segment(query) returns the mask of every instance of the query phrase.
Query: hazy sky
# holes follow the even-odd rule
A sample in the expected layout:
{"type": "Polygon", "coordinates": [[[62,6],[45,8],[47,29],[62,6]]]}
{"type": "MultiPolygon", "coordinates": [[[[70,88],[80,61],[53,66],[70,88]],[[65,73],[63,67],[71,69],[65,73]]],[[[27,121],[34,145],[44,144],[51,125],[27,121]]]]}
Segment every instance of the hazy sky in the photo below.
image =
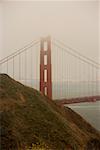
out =
{"type": "Polygon", "coordinates": [[[81,53],[97,61],[98,61],[99,47],[99,5],[98,1],[54,1],[47,1],[49,2],[43,1],[32,1],[21,1],[4,1],[2,0],[2,2],[0,2],[0,26],[1,30],[0,30],[2,34],[0,34],[0,57],[2,58],[6,56],[4,55],[8,55],[17,49],[22,47],[29,42],[42,36],[51,35],[51,36],[61,40],[72,47],[76,49],[81,53]]]}
{"type": "MultiPolygon", "coordinates": [[[[100,61],[100,28],[99,30],[100,22],[100,4],[98,0],[88,0],[81,1],[83,0],[65,1],[22,1],[18,0],[18,1],[1,0],[0,3],[0,59],[1,59],[27,44],[33,40],[38,39],[43,36],[44,37],[48,35],[59,40],[75,49],[82,54],[98,62],[100,61]]],[[[68,81],[66,80],[73,81],[95,81],[97,77],[96,72],[93,68],[85,64],[80,65],[79,61],[73,58],[73,61],[70,56],[64,54],[62,58],[60,54],[58,54],[57,57],[54,57],[52,63],[57,61],[56,65],[52,65],[52,81],[68,81]]],[[[22,58],[21,71],[21,79],[23,78],[27,79],[30,78],[39,79],[39,64],[37,70],[37,61],[36,59],[40,57],[35,55],[37,48],[34,52],[33,59],[30,52],[29,56],[29,60],[31,61],[30,57],[35,63],[31,65],[27,64],[23,66],[26,60],[22,58]],[[28,74],[24,71],[27,70],[28,74]]],[[[18,62],[19,59],[17,57],[17,61],[13,60],[18,64],[14,67],[16,72],[16,78],[19,74],[19,70],[20,66],[18,62]]],[[[9,68],[9,72],[13,74],[13,64],[11,61],[8,65],[10,69],[9,68]]],[[[98,78],[100,81],[100,74],[98,78]]],[[[0,68],[4,68],[4,66],[0,68]]]]}

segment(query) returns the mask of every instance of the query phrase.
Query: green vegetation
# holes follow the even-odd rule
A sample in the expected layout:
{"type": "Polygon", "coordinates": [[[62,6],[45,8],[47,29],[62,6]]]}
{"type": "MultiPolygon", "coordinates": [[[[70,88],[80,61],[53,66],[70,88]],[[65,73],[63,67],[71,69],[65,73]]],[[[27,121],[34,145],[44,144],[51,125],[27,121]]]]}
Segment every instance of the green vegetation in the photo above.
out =
{"type": "Polygon", "coordinates": [[[37,149],[38,150],[66,150],[70,147],[71,150],[89,150],[88,148],[88,144],[91,140],[96,142],[93,147],[94,149],[92,150],[98,150],[100,149],[95,149],[95,146],[100,148],[100,134],[89,124],[81,117],[70,109],[68,108],[62,108],[52,101],[46,97],[42,95],[41,94],[41,93],[29,87],[27,87],[12,79],[8,76],[4,74],[0,74],[0,119],[1,125],[0,123],[1,137],[1,149],[4,150],[26,150],[28,149],[33,150],[37,149]]]}

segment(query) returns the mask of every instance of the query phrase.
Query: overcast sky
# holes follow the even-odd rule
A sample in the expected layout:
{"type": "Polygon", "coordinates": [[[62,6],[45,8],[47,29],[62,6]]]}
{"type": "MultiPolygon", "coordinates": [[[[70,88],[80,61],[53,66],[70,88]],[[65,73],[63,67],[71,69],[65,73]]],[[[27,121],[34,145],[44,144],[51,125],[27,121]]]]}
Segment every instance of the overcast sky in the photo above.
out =
{"type": "Polygon", "coordinates": [[[81,53],[97,61],[98,61],[99,47],[99,5],[98,1],[63,1],[59,2],[55,1],[47,2],[42,1],[42,2],[36,1],[38,2],[26,1],[28,2],[20,1],[5,1],[7,0],[0,2],[0,26],[2,34],[0,34],[1,35],[0,40],[0,54],[1,58],[12,53],[15,49],[23,47],[23,46],[29,42],[42,36],[45,36],[49,34],[53,37],[55,37],[59,39],[72,47],[76,49],[81,53]]]}
{"type": "MultiPolygon", "coordinates": [[[[100,22],[100,18],[99,1],[95,0],[73,1],[47,1],[49,2],[43,1],[12,1],[2,0],[0,3],[0,59],[1,59],[27,44],[28,43],[33,40],[38,39],[43,36],[44,37],[48,35],[59,40],[75,49],[82,54],[96,61],[97,62],[99,62],[100,49],[99,44],[100,44],[99,39],[100,32],[99,28],[100,22]]],[[[61,75],[60,79],[65,79],[61,75]]],[[[74,60],[70,61],[74,64],[74,60]]],[[[76,66],[72,66],[73,69],[76,66]]],[[[71,74],[73,75],[73,71],[71,74]]],[[[65,76],[66,78],[66,74],[64,74],[65,76]]],[[[75,70],[72,69],[74,72],[75,70]]]]}

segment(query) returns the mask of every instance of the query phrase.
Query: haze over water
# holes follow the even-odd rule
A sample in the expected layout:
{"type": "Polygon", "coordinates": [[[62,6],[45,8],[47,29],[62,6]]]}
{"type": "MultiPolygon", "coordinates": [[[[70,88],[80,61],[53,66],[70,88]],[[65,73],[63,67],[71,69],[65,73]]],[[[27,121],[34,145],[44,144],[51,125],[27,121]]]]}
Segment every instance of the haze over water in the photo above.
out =
{"type": "Polygon", "coordinates": [[[94,127],[98,130],[100,131],[100,101],[96,101],[98,102],[93,102],[89,103],[91,102],[87,103],[80,103],[68,105],[65,106],[67,106],[74,110],[75,111],[79,114],[85,119],[94,127]]]}

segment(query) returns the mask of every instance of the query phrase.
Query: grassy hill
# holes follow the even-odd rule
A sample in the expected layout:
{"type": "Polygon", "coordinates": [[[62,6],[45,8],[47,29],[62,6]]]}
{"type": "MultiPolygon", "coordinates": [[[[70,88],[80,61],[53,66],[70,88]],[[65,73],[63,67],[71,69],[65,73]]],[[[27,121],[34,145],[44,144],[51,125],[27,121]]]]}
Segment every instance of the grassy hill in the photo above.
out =
{"type": "Polygon", "coordinates": [[[9,77],[8,75],[4,74],[0,74],[0,124],[1,150],[25,150],[28,148],[24,148],[30,146],[33,144],[33,147],[37,147],[37,150],[41,149],[42,146],[44,150],[96,150],[100,150],[100,136],[99,132],[95,129],[80,116],[73,111],[69,108],[62,108],[52,101],[46,97],[44,96],[39,92],[29,87],[23,85],[9,77]]]}

